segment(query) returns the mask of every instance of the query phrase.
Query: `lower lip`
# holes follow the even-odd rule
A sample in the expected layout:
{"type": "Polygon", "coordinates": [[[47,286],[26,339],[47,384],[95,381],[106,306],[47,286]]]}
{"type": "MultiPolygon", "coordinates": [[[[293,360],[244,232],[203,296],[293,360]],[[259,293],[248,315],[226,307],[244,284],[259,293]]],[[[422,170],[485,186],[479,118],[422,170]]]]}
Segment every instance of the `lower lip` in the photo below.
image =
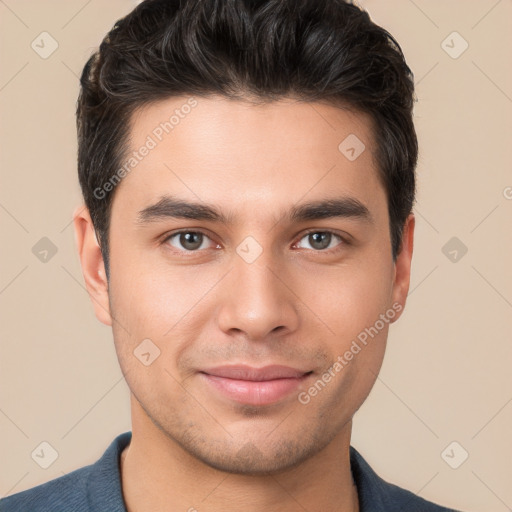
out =
{"type": "Polygon", "coordinates": [[[227,397],[240,403],[251,405],[268,405],[277,402],[297,389],[303,380],[307,378],[309,374],[296,378],[284,378],[265,381],[250,381],[226,378],[202,373],[208,383],[227,397]]]}

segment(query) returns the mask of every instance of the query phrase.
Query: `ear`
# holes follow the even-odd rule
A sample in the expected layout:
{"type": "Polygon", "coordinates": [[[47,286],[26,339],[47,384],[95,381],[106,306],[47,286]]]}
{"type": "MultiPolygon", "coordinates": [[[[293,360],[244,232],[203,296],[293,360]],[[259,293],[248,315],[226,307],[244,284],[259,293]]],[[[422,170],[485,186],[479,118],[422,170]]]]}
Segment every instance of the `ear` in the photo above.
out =
{"type": "Polygon", "coordinates": [[[402,237],[402,242],[400,250],[395,262],[395,268],[392,295],[392,304],[399,304],[401,307],[398,312],[399,314],[394,317],[392,322],[396,321],[401,315],[405,306],[410,284],[411,263],[413,252],[414,231],[415,223],[415,216],[411,213],[406,220],[403,230],[402,237]]]}
{"type": "Polygon", "coordinates": [[[75,239],[80,260],[86,288],[93,304],[95,314],[98,320],[106,325],[112,325],[108,293],[108,284],[103,259],[94,228],[88,209],[84,205],[80,205],[74,210],[73,217],[75,239]]]}

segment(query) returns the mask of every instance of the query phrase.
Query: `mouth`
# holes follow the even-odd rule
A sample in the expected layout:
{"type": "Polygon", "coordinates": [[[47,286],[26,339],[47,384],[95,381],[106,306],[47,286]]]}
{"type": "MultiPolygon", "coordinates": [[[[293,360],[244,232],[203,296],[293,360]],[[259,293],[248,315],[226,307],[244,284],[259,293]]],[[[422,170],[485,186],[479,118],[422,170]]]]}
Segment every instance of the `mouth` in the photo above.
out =
{"type": "Polygon", "coordinates": [[[221,366],[207,369],[200,372],[205,381],[213,391],[239,403],[250,405],[269,405],[277,402],[285,398],[298,388],[313,372],[280,365],[271,365],[259,368],[242,365],[234,366],[221,366]]]}

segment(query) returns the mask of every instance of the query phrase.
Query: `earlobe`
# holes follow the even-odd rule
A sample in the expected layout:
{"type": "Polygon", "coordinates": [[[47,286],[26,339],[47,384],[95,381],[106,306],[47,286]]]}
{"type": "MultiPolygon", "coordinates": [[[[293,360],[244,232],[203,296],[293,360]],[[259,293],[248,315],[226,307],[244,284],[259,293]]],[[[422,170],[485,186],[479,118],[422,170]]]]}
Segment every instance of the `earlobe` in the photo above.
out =
{"type": "Polygon", "coordinates": [[[406,220],[403,228],[401,249],[395,261],[395,274],[392,293],[392,304],[401,305],[400,312],[393,320],[393,322],[399,318],[404,310],[410,284],[411,265],[413,252],[415,220],[415,216],[411,213],[406,220]]]}
{"type": "Polygon", "coordinates": [[[75,240],[81,264],[85,285],[94,307],[95,314],[99,321],[107,325],[112,325],[108,293],[108,283],[106,276],[103,258],[92,221],[88,209],[82,205],[75,209],[73,217],[75,240]]]}

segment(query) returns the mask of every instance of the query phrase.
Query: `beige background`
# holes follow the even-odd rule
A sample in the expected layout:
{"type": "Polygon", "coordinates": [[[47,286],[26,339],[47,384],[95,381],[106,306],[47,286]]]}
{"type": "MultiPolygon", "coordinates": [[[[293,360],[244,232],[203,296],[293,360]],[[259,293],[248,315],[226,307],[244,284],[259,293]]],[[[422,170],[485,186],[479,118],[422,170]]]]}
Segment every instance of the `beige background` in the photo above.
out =
{"type": "MultiPolygon", "coordinates": [[[[511,384],[512,242],[512,70],[512,2],[508,0],[401,0],[385,1],[370,0],[358,2],[398,39],[416,76],[418,102],[415,112],[421,150],[418,178],[417,228],[411,290],[404,317],[392,327],[384,366],[370,397],[355,417],[353,443],[382,477],[432,500],[468,511],[502,512],[512,508],[512,388],[511,384]],[[455,60],[443,49],[442,42],[456,30],[470,46],[455,60]],[[443,252],[443,246],[454,236],[469,250],[454,263],[443,252]],[[441,455],[453,440],[458,442],[450,460],[457,462],[465,449],[470,457],[457,469],[450,468],[441,455]]],[[[81,201],[77,178],[74,114],[79,74],[88,56],[114,22],[136,5],[129,0],[56,0],[50,1],[0,0],[0,70],[1,168],[0,219],[2,234],[0,289],[1,322],[0,445],[0,496],[11,494],[59,476],[98,459],[116,434],[130,429],[128,390],[118,367],[110,330],[95,319],[82,279],[71,222],[72,210],[81,201]],[[45,440],[58,451],[58,459],[47,469],[40,468],[30,455],[45,440]],[[46,30],[60,45],[48,59],[41,58],[30,46],[46,30]],[[57,248],[56,254],[42,263],[31,250],[42,237],[48,237],[57,248]]],[[[452,54],[464,47],[457,35],[446,41],[452,54]]]]}

